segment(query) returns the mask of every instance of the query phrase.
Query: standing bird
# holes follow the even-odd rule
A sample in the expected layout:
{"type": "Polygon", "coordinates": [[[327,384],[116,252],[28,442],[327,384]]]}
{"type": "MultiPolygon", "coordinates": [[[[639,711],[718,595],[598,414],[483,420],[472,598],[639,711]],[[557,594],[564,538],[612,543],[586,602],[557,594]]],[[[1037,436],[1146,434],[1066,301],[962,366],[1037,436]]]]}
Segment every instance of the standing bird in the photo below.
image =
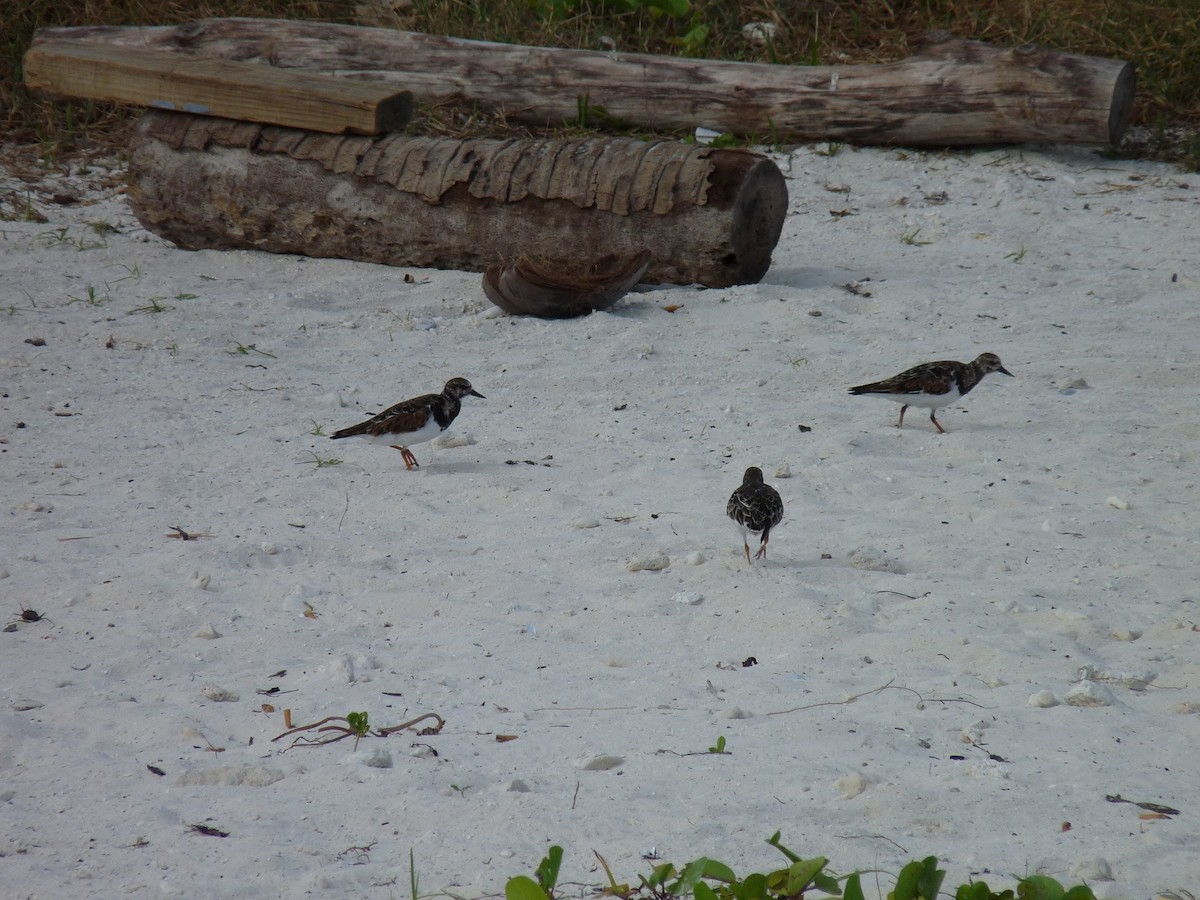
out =
{"type": "Polygon", "coordinates": [[[742,537],[747,561],[752,564],[748,540],[749,533],[761,533],[760,547],[754,558],[765,558],[770,530],[779,524],[783,516],[783,504],[780,496],[774,488],[764,483],[761,468],[751,466],[745,470],[742,483],[729,498],[726,509],[727,515],[735,522],[742,537]]]}
{"type": "Polygon", "coordinates": [[[484,399],[465,378],[456,377],[447,381],[441,393],[424,395],[400,402],[363,422],[340,430],[331,435],[332,440],[361,435],[373,441],[382,442],[400,451],[407,469],[420,468],[408,446],[432,439],[446,430],[461,411],[461,398],[470,395],[484,399]]]}
{"type": "Polygon", "coordinates": [[[931,408],[930,419],[940,433],[946,433],[936,418],[936,410],[956,402],[968,393],[989,373],[998,372],[1012,377],[1012,373],[1006,370],[997,354],[985,352],[970,363],[947,360],[922,363],[888,379],[850,388],[848,393],[889,399],[903,404],[897,427],[902,427],[905,413],[909,406],[931,408]]]}

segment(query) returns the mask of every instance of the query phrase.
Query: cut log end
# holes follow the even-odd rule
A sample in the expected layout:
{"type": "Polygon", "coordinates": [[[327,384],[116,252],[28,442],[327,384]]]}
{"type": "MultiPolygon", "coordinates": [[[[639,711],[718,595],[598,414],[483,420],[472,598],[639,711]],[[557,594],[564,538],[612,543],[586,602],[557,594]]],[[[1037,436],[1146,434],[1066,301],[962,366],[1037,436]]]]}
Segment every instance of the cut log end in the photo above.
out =
{"type": "Polygon", "coordinates": [[[1130,124],[1136,90],[1136,72],[1133,65],[1126,63],[1115,80],[1108,123],[1109,135],[1109,144],[1114,147],[1119,145],[1130,124]]]}

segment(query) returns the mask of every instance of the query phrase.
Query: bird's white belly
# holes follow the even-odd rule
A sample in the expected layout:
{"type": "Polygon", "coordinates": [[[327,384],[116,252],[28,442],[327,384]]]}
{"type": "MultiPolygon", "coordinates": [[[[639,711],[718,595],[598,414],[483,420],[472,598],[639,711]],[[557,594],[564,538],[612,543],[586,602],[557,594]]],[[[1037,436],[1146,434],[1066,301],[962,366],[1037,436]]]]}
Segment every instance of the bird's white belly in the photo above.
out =
{"type": "Polygon", "coordinates": [[[935,409],[950,405],[958,401],[962,397],[956,388],[946,393],[937,395],[921,393],[893,393],[887,392],[871,393],[867,396],[890,400],[913,407],[928,408],[935,409]]]}
{"type": "Polygon", "coordinates": [[[356,437],[365,438],[369,443],[383,446],[398,446],[407,447],[429,441],[443,433],[443,431],[434,419],[430,418],[429,422],[421,428],[413,432],[397,433],[385,433],[377,436],[373,435],[362,435],[356,437]]]}

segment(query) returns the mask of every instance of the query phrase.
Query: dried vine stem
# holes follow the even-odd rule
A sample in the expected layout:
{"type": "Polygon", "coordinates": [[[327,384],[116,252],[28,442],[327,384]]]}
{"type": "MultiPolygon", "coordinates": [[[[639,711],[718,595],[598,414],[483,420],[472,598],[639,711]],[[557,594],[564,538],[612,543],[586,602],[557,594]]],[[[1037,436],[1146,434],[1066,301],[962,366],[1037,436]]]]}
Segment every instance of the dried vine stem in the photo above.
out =
{"type": "Polygon", "coordinates": [[[863,697],[877,694],[889,689],[908,692],[917,698],[917,710],[923,710],[927,702],[946,703],[959,702],[982,708],[989,708],[982,704],[962,697],[945,699],[941,698],[928,698],[914,689],[900,685],[895,685],[893,679],[880,687],[859,693],[838,701],[825,701],[799,706],[784,710],[768,712],[770,716],[789,714],[795,712],[826,706],[848,705],[863,697]]]}

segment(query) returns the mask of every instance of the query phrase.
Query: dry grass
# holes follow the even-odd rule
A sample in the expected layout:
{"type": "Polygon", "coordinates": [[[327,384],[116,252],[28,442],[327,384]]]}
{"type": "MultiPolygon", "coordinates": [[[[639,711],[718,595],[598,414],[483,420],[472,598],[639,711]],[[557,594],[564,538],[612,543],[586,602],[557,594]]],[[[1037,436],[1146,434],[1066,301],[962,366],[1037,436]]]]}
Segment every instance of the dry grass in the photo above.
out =
{"type": "MultiPolygon", "coordinates": [[[[0,21],[7,23],[0,49],[0,114],[13,141],[52,156],[77,152],[120,136],[127,112],[84,102],[46,102],[26,94],[20,83],[20,62],[36,28],[51,25],[124,24],[171,24],[209,16],[237,15],[318,19],[388,26],[489,40],[801,64],[891,61],[908,55],[916,37],[945,28],[960,36],[1001,44],[1038,43],[1071,52],[1123,59],[1135,63],[1139,80],[1133,122],[1142,138],[1125,142],[1142,155],[1168,155],[1200,168],[1200,70],[1193,53],[1200,44],[1200,21],[1194,0],[764,0],[734,4],[723,0],[693,0],[688,16],[676,20],[647,11],[623,12],[621,4],[575,0],[312,0],[296,3],[277,0],[212,0],[206,3],[85,0],[67,5],[53,0],[0,0],[0,21]],[[770,46],[754,48],[741,38],[741,27],[751,21],[772,21],[778,29],[770,46]]],[[[440,111],[427,111],[417,126],[434,132],[487,130],[504,124],[440,111]]]]}

